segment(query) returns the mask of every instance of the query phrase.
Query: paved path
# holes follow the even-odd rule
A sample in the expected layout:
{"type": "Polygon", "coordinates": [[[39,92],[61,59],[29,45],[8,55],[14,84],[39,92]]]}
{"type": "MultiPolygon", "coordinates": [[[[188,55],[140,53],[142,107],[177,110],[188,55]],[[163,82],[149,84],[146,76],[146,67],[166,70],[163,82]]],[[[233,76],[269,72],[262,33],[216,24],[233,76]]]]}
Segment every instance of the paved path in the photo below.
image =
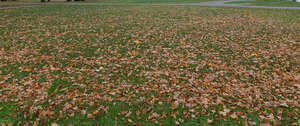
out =
{"type": "Polygon", "coordinates": [[[225,0],[221,1],[213,1],[209,2],[193,3],[158,3],[154,4],[150,3],[78,3],[74,2],[68,3],[69,2],[57,3],[35,3],[26,5],[7,7],[0,7],[0,9],[17,8],[29,7],[47,5],[103,5],[101,6],[108,5],[116,6],[131,5],[150,5],[165,6],[169,5],[170,6],[205,6],[224,7],[237,7],[252,8],[256,8],[275,9],[283,9],[296,10],[300,10],[300,7],[280,7],[262,6],[253,6],[242,4],[226,4],[226,2],[237,1],[242,1],[240,0],[225,0]]]}

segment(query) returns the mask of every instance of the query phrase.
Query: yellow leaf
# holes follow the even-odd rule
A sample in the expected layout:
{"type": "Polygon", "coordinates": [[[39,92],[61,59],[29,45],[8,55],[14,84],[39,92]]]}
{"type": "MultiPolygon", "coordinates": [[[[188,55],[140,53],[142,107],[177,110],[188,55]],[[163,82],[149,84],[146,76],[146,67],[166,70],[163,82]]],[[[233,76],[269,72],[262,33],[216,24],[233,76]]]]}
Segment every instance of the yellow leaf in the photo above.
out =
{"type": "Polygon", "coordinates": [[[255,56],[259,56],[255,53],[252,53],[251,55],[252,57],[255,56]]]}
{"type": "Polygon", "coordinates": [[[51,126],[60,126],[55,122],[53,122],[52,124],[51,122],[51,126]]]}
{"type": "Polygon", "coordinates": [[[130,116],[132,112],[130,110],[125,116],[125,117],[129,117],[130,116]]]}
{"type": "Polygon", "coordinates": [[[38,121],[35,121],[33,125],[34,126],[38,126],[38,121]]]}
{"type": "Polygon", "coordinates": [[[50,71],[52,72],[56,70],[57,69],[52,66],[50,66],[50,71]]]}
{"type": "Polygon", "coordinates": [[[137,44],[138,44],[142,43],[138,40],[133,41],[137,44]]]}
{"type": "Polygon", "coordinates": [[[134,122],[130,119],[128,119],[128,122],[132,123],[134,122]]]}
{"type": "Polygon", "coordinates": [[[273,126],[271,124],[267,123],[268,124],[263,124],[263,126],[273,126]]]}

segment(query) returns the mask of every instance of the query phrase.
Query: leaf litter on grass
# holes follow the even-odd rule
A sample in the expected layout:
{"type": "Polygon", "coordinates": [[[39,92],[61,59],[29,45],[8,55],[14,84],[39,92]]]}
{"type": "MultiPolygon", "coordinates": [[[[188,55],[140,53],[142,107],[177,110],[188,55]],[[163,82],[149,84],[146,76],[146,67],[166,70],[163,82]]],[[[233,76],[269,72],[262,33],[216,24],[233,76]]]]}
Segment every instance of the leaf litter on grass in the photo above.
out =
{"type": "MultiPolygon", "coordinates": [[[[231,120],[246,125],[270,124],[274,125],[281,124],[285,121],[289,124],[299,124],[299,78],[299,26],[299,21],[291,16],[295,11],[264,10],[194,7],[136,7],[130,6],[122,7],[48,6],[41,8],[32,8],[9,10],[2,10],[0,14],[5,15],[6,19],[0,19],[6,27],[0,31],[1,35],[0,64],[1,102],[12,102],[19,106],[18,113],[23,112],[22,120],[39,120],[40,124],[47,123],[55,125],[68,118],[82,118],[76,114],[80,113],[88,119],[109,118],[99,120],[108,124],[119,121],[132,125],[141,125],[145,122],[157,124],[179,124],[188,123],[188,119],[199,119],[203,116],[204,120],[195,122],[199,123],[203,122],[215,125],[231,120]],[[286,15],[289,21],[282,19],[281,15],[286,15]],[[268,16],[263,15],[260,11],[269,12],[268,16]],[[7,45],[3,46],[4,41],[7,45]]],[[[33,124],[33,121],[23,121],[27,124],[33,124]]]]}

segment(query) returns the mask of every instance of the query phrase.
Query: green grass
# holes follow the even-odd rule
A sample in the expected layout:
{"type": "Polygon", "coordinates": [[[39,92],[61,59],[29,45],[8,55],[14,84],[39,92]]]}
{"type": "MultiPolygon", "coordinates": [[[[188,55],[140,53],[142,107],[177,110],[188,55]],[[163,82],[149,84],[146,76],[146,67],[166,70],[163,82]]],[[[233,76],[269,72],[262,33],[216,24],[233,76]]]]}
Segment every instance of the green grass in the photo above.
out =
{"type": "MultiPolygon", "coordinates": [[[[86,3],[94,2],[101,3],[197,3],[211,1],[213,0],[85,0],[86,3]]],[[[0,6],[7,6],[20,5],[24,5],[24,4],[40,2],[40,0],[17,0],[19,1],[14,1],[0,2],[0,6]]],[[[66,2],[66,0],[51,0],[52,4],[54,2],[66,2]]]]}
{"type": "Polygon", "coordinates": [[[112,3],[198,3],[202,2],[213,1],[211,0],[92,0],[97,2],[112,3]]]}
{"type": "Polygon", "coordinates": [[[14,115],[16,115],[15,111],[17,110],[14,110],[18,107],[12,104],[4,103],[0,103],[0,122],[3,123],[10,124],[8,123],[17,122],[13,119],[17,116],[14,115]]]}
{"type": "Polygon", "coordinates": [[[263,9],[175,6],[76,6],[50,5],[48,6],[0,10],[0,47],[0,123],[18,125],[47,125],[54,123],[61,125],[168,125],[183,125],[187,126],[208,125],[220,126],[229,125],[261,125],[265,124],[276,125],[299,125],[300,114],[299,105],[298,89],[300,65],[298,52],[299,46],[300,13],[296,10],[267,10],[263,9]]]}
{"type": "Polygon", "coordinates": [[[247,1],[241,1],[225,2],[228,4],[245,4],[249,5],[264,6],[275,6],[290,7],[300,7],[300,3],[296,2],[289,1],[285,0],[251,0],[247,1]]]}

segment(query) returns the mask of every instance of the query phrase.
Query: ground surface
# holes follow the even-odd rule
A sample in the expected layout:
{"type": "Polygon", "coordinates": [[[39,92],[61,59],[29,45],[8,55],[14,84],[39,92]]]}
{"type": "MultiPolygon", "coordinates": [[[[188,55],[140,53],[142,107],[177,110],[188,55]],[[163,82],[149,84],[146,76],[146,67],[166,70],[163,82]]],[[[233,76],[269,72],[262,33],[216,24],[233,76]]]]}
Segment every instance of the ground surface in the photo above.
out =
{"type": "Polygon", "coordinates": [[[177,124],[188,125],[232,125],[236,124],[245,125],[299,125],[300,119],[300,91],[299,42],[300,16],[298,10],[277,10],[179,6],[62,6],[56,5],[30,8],[6,9],[0,10],[0,122],[9,124],[48,125],[46,124],[103,125],[173,125],[177,124]]]}
{"type": "Polygon", "coordinates": [[[211,1],[213,0],[94,0],[92,1],[103,3],[198,3],[202,2],[211,1]]]}
{"type": "Polygon", "coordinates": [[[19,6],[23,6],[29,3],[19,2],[0,2],[0,6],[1,8],[6,7],[19,6]]]}
{"type": "Polygon", "coordinates": [[[100,1],[96,1],[78,2],[59,2],[55,1],[43,3],[37,2],[0,2],[0,9],[16,8],[31,7],[35,6],[56,5],[93,5],[91,6],[100,5],[102,6],[107,5],[127,6],[129,5],[134,6],[138,6],[142,5],[143,6],[148,5],[171,6],[202,6],[223,7],[229,7],[248,8],[254,8],[275,9],[283,9],[296,10],[300,10],[300,8],[297,3],[293,2],[280,2],[280,4],[277,2],[273,3],[271,2],[268,4],[263,4],[267,2],[263,2],[249,1],[227,0],[223,1],[221,0],[217,1],[203,0],[190,0],[186,1],[180,0],[166,0],[162,1],[158,0],[121,0],[109,1],[104,0],[100,1]]]}

